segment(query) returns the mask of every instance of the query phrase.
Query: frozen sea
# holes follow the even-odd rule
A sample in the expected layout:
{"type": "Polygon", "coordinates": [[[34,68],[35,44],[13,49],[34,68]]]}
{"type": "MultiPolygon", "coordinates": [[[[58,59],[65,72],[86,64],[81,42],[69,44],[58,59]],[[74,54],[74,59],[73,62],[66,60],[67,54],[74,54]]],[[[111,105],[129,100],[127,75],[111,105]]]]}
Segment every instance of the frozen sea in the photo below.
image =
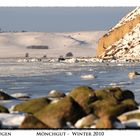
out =
{"type": "Polygon", "coordinates": [[[25,93],[32,97],[33,98],[47,95],[49,91],[54,90],[58,90],[65,93],[69,92],[70,90],[76,86],[81,85],[86,85],[90,86],[94,89],[97,89],[105,87],[114,86],[118,86],[124,89],[128,89],[134,92],[136,99],[137,102],[140,103],[140,76],[137,77],[133,79],[129,79],[128,74],[129,72],[134,71],[140,72],[140,63],[128,63],[122,64],[112,63],[106,64],[108,63],[72,63],[74,64],[55,62],[29,62],[27,63],[23,62],[19,62],[18,63],[16,59],[0,59],[0,88],[9,94],[18,93],[25,93]],[[82,79],[81,76],[85,76],[86,75],[94,76],[97,78],[82,79]]]}

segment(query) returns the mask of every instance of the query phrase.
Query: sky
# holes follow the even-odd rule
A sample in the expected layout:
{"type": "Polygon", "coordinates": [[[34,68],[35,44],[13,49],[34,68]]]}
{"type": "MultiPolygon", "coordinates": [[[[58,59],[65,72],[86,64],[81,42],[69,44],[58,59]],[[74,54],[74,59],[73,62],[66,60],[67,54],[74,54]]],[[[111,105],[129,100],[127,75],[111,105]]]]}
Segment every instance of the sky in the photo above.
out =
{"type": "Polygon", "coordinates": [[[112,27],[124,16],[135,8],[136,7],[0,7],[0,27],[1,31],[19,31],[26,30],[24,31],[43,32],[64,32],[83,31],[106,30],[107,30],[112,27]]]}

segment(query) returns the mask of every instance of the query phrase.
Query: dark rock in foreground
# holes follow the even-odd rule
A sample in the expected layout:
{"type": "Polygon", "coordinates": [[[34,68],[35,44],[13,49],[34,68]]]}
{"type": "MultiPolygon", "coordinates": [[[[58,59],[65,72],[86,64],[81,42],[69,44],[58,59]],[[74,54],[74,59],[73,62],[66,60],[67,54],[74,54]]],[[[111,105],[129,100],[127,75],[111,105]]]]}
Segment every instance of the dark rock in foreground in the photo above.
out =
{"type": "Polygon", "coordinates": [[[19,127],[20,128],[28,129],[39,128],[50,128],[42,122],[32,115],[27,115],[22,123],[19,127]]]}
{"type": "Polygon", "coordinates": [[[130,99],[134,100],[135,98],[134,93],[132,91],[128,90],[124,90],[123,93],[123,99],[130,99]]]}
{"type": "Polygon", "coordinates": [[[73,89],[72,90],[68,96],[71,96],[84,110],[87,114],[90,113],[90,109],[89,106],[90,102],[92,102],[96,100],[97,98],[94,91],[91,87],[85,86],[81,86],[77,87],[73,89]]]}
{"type": "Polygon", "coordinates": [[[96,114],[98,117],[107,116],[105,115],[116,117],[126,112],[133,110],[138,109],[137,104],[134,99],[134,95],[131,91],[127,90],[123,91],[119,88],[115,87],[116,88],[110,87],[112,88],[106,88],[98,90],[95,91],[96,97],[97,95],[98,100],[89,105],[92,109],[92,112],[96,114]]]}
{"type": "Polygon", "coordinates": [[[2,91],[0,91],[0,100],[8,100],[15,99],[15,98],[9,95],[2,91]]]}
{"type": "Polygon", "coordinates": [[[123,91],[118,87],[113,88],[115,87],[108,87],[110,88],[105,88],[98,90],[95,91],[95,93],[98,99],[100,100],[104,99],[108,99],[112,100],[113,99],[117,101],[119,101],[123,100],[123,91]]]}
{"type": "MultiPolygon", "coordinates": [[[[97,90],[93,90],[91,87],[85,86],[80,86],[71,90],[69,94],[65,95],[59,92],[53,92],[47,97],[56,98],[55,100],[51,100],[45,97],[33,99],[28,100],[16,105],[14,108],[14,111],[25,112],[28,114],[26,117],[22,123],[19,128],[67,128],[71,127],[80,128],[124,128],[124,125],[121,124],[120,114],[121,115],[127,112],[138,109],[138,105],[135,100],[134,93],[128,90],[123,90],[118,87],[113,87],[105,88],[97,90]],[[32,113],[33,115],[28,115],[32,113]]],[[[135,118],[139,119],[140,115],[139,114],[135,114],[133,115],[128,115],[124,117],[128,119],[135,118]]],[[[0,106],[0,111],[7,111],[6,109],[0,106]]]]}
{"type": "Polygon", "coordinates": [[[44,97],[45,98],[41,97],[43,98],[30,99],[32,100],[26,101],[24,102],[16,105],[13,110],[16,111],[24,112],[28,113],[32,113],[33,114],[37,112],[48,105],[50,102],[50,100],[49,99],[44,97]]]}
{"type": "Polygon", "coordinates": [[[116,126],[119,125],[123,128],[125,126],[121,125],[121,123],[117,118],[109,116],[104,116],[98,120],[96,124],[96,128],[105,128],[110,129],[115,128],[120,126],[116,126]]]}
{"type": "Polygon", "coordinates": [[[9,113],[9,110],[6,108],[0,105],[0,113],[9,113]]]}
{"type": "Polygon", "coordinates": [[[69,122],[74,123],[79,119],[85,115],[85,114],[80,106],[70,97],[66,97],[64,98],[59,100],[59,101],[52,103],[47,106],[43,108],[39,111],[36,114],[35,112],[35,116],[47,125],[52,128],[62,128],[66,126],[66,122],[69,122]]]}

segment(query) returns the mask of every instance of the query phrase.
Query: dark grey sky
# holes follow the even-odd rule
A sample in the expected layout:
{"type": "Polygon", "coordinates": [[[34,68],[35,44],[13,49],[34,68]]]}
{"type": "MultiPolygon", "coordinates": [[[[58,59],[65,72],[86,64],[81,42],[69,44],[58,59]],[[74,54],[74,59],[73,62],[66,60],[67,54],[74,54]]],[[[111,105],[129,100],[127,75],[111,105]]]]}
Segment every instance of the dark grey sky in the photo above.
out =
{"type": "Polygon", "coordinates": [[[29,7],[8,8],[0,7],[0,28],[5,31],[19,31],[23,30],[30,31],[34,31],[55,32],[61,32],[78,31],[103,30],[107,30],[113,26],[124,16],[129,12],[135,8],[136,7],[89,7],[82,8],[78,7],[66,7],[52,8],[46,7],[42,8],[36,7],[33,8],[29,7]]]}

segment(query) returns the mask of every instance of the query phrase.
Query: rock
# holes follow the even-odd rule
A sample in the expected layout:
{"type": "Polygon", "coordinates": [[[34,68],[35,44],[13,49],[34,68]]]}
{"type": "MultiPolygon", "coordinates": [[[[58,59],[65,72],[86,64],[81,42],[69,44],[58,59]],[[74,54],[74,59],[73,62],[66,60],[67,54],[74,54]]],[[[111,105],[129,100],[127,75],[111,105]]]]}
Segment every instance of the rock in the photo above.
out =
{"type": "Polygon", "coordinates": [[[6,108],[0,105],[0,113],[9,113],[9,110],[6,108]]]}
{"type": "Polygon", "coordinates": [[[140,73],[139,73],[135,71],[131,71],[133,72],[129,72],[128,76],[130,77],[128,78],[133,78],[137,76],[138,75],[140,75],[140,73]]]}
{"type": "Polygon", "coordinates": [[[101,120],[100,118],[96,124],[96,128],[113,128],[113,121],[111,117],[109,116],[105,116],[101,118],[101,120]]]}
{"type": "Polygon", "coordinates": [[[72,90],[69,94],[68,96],[71,96],[83,109],[87,114],[90,113],[90,109],[89,106],[90,102],[92,102],[96,100],[97,99],[94,91],[91,87],[85,86],[80,86],[78,87],[77,87],[73,89],[72,90]]]}
{"type": "Polygon", "coordinates": [[[132,91],[128,90],[124,90],[123,93],[123,99],[133,99],[134,101],[135,98],[134,93],[132,91]]]}
{"type": "MultiPolygon", "coordinates": [[[[122,121],[127,121],[133,119],[139,119],[140,121],[140,112],[134,111],[130,111],[132,112],[128,112],[123,114],[119,116],[118,117],[119,120],[122,121]]],[[[138,111],[139,111],[139,110],[138,109],[138,111]]]]}
{"type": "Polygon", "coordinates": [[[122,102],[118,102],[112,98],[112,101],[110,97],[108,101],[107,99],[105,100],[106,99],[102,100],[98,100],[91,104],[90,107],[91,107],[93,112],[99,117],[102,117],[107,115],[110,116],[116,117],[126,112],[137,109],[137,104],[134,100],[130,99],[123,100],[122,102]]]}
{"type": "Polygon", "coordinates": [[[93,115],[94,114],[90,114],[82,118],[75,123],[75,127],[78,128],[85,128],[89,127],[93,125],[95,125],[95,121],[98,119],[97,116],[93,115]]]}
{"type": "Polygon", "coordinates": [[[49,104],[49,105],[43,108],[39,111],[36,113],[35,114],[36,117],[44,123],[51,128],[62,128],[66,126],[66,122],[71,122],[73,124],[79,119],[83,117],[85,114],[82,109],[78,104],[78,103],[74,101],[71,97],[68,96],[64,98],[59,100],[58,102],[49,104]]]}
{"type": "Polygon", "coordinates": [[[140,75],[140,73],[139,73],[135,71],[131,72],[129,72],[128,77],[131,79],[135,78],[136,76],[140,75]]]}
{"type": "Polygon", "coordinates": [[[40,128],[49,128],[47,125],[42,122],[32,115],[26,115],[25,118],[19,127],[20,128],[32,129],[35,128],[35,129],[40,128]]]}
{"type": "Polygon", "coordinates": [[[53,90],[49,92],[47,96],[49,98],[62,98],[66,96],[65,94],[55,90],[53,90]]]}
{"type": "Polygon", "coordinates": [[[31,100],[23,102],[23,103],[18,104],[14,107],[13,111],[18,111],[23,112],[30,113],[34,114],[35,113],[46,106],[50,103],[50,100],[49,99],[44,97],[43,99],[43,97],[41,98],[31,99],[31,100]]]}
{"type": "Polygon", "coordinates": [[[81,79],[86,80],[91,80],[96,78],[96,76],[90,74],[88,75],[81,75],[81,79]]]}
{"type": "Polygon", "coordinates": [[[65,61],[65,58],[62,56],[61,55],[58,59],[58,62],[65,61]]]}
{"type": "Polygon", "coordinates": [[[91,104],[90,103],[90,107],[93,113],[99,117],[101,117],[105,115],[112,115],[110,116],[114,115],[114,111],[113,113],[112,110],[115,110],[117,105],[118,105],[117,101],[113,98],[111,99],[110,97],[108,101],[107,99],[102,100],[98,100],[94,102],[91,104]]]}
{"type": "Polygon", "coordinates": [[[66,53],[65,57],[68,58],[69,58],[73,57],[73,53],[71,52],[67,52],[69,53],[66,53]]]}
{"type": "Polygon", "coordinates": [[[104,116],[98,120],[96,124],[96,128],[109,128],[107,129],[116,128],[124,128],[123,124],[122,126],[120,122],[120,121],[115,118],[115,117],[108,116],[104,116]]]}
{"type": "Polygon", "coordinates": [[[15,99],[15,98],[9,95],[2,91],[0,91],[0,100],[8,100],[15,99]]]}
{"type": "Polygon", "coordinates": [[[124,100],[123,99],[123,91],[118,87],[108,87],[110,88],[105,88],[98,90],[95,91],[95,93],[98,99],[104,99],[113,98],[117,100],[118,101],[124,100]]]}
{"type": "Polygon", "coordinates": [[[126,113],[119,115],[121,116],[116,117],[122,122],[127,120],[127,115],[123,115],[126,113]]]}
{"type": "Polygon", "coordinates": [[[17,98],[23,100],[29,100],[30,98],[30,96],[24,93],[15,93],[11,95],[12,97],[17,98]]]}
{"type": "Polygon", "coordinates": [[[122,103],[122,107],[123,107],[127,108],[125,110],[126,112],[138,109],[138,104],[132,99],[126,99],[121,102],[122,103]]]}

